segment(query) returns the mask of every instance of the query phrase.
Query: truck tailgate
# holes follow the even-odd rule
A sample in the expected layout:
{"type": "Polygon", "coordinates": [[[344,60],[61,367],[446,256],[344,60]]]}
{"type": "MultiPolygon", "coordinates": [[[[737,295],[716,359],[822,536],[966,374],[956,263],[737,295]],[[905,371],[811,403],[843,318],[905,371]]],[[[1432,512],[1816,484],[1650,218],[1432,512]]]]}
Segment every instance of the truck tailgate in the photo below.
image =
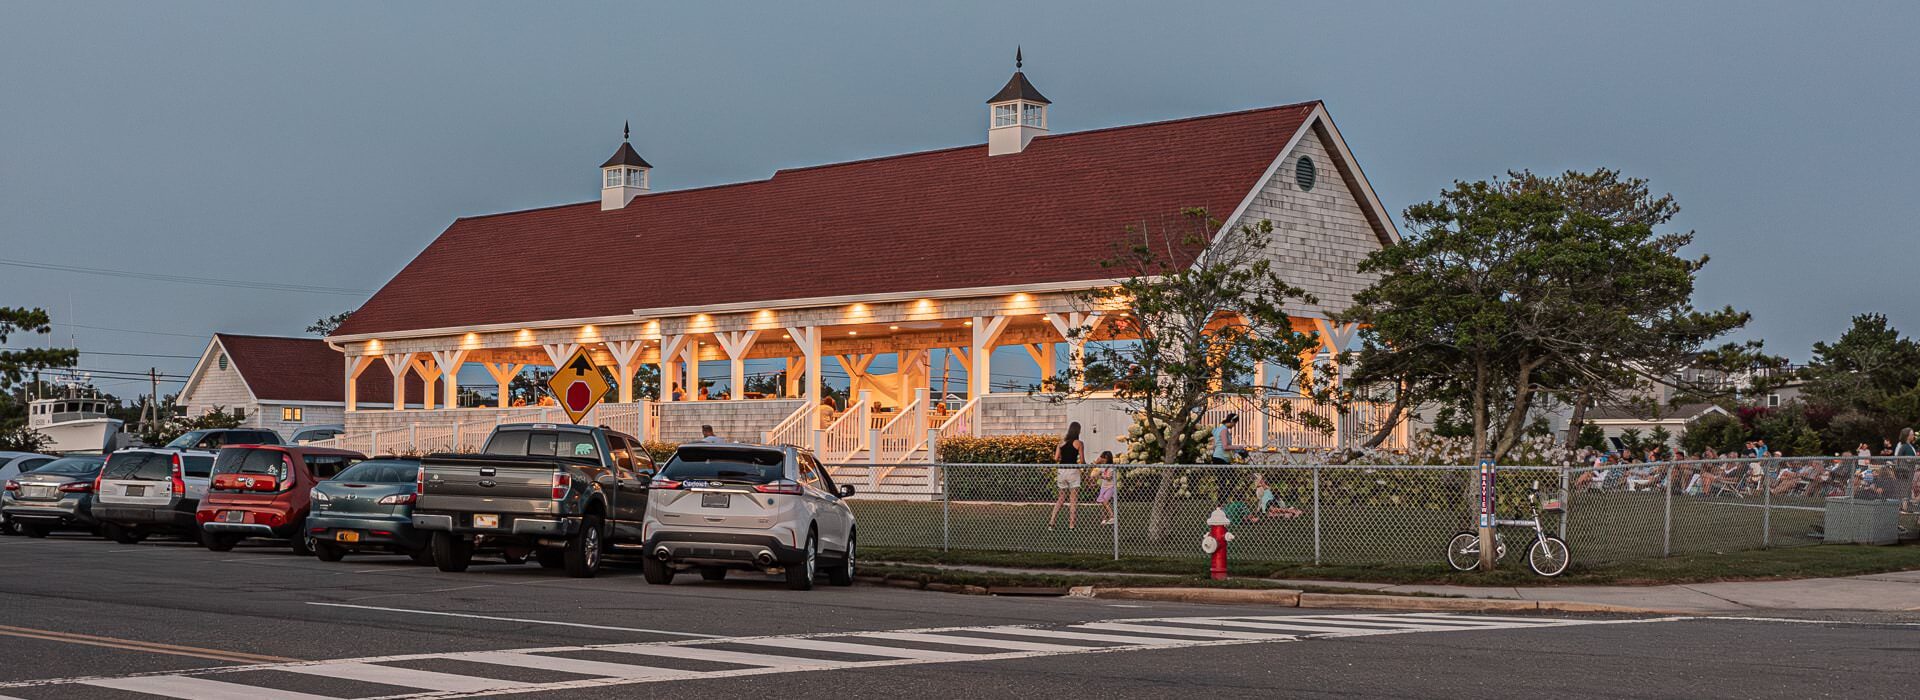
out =
{"type": "Polygon", "coordinates": [[[565,467],[552,458],[497,456],[430,457],[422,460],[425,483],[415,511],[440,511],[545,514],[555,512],[552,490],[555,471],[565,467]]]}

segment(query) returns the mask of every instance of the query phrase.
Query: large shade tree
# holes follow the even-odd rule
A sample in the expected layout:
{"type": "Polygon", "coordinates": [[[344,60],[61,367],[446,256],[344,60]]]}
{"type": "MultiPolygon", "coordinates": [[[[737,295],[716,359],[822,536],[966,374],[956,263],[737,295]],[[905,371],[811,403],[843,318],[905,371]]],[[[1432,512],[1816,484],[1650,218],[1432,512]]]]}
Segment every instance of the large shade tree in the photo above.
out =
{"type": "Polygon", "coordinates": [[[1543,179],[1523,173],[1487,181],[1454,184],[1436,200],[1410,207],[1405,214],[1407,234],[1402,244],[1373,252],[1360,269],[1380,276],[1342,317],[1363,324],[1357,378],[1407,387],[1409,396],[1451,408],[1469,426],[1475,452],[1503,459],[1524,436],[1535,407],[1562,395],[1592,397],[1620,390],[1636,380],[1669,375],[1672,368],[1735,350],[1708,344],[1747,323],[1748,315],[1730,308],[1704,311],[1692,307],[1694,279],[1707,258],[1681,255],[1693,234],[1656,232],[1673,210],[1670,198],[1649,198],[1642,183],[1605,170],[1543,179]]]}

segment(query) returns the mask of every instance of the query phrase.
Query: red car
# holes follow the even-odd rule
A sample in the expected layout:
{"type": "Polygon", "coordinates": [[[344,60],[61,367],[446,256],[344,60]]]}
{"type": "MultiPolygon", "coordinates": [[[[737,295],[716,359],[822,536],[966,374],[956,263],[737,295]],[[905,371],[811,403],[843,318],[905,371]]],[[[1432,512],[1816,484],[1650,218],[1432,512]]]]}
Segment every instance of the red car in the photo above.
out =
{"type": "Polygon", "coordinates": [[[304,525],[310,510],[310,492],[314,486],[367,458],[361,453],[337,449],[280,445],[231,445],[221,448],[214,462],[209,490],[194,513],[202,533],[202,545],[215,552],[227,551],[246,538],[263,538],[288,541],[296,553],[312,554],[312,543],[304,525]]]}

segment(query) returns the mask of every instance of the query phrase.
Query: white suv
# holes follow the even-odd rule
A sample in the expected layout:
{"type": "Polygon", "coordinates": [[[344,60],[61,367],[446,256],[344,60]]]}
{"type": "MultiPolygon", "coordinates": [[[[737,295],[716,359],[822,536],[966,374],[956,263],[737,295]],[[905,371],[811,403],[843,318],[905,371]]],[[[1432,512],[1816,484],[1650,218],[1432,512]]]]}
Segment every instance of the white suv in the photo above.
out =
{"type": "Polygon", "coordinates": [[[721,580],[730,568],[784,574],[790,589],[809,590],[823,565],[831,584],[851,585],[854,574],[856,529],[854,515],[844,500],[855,493],[851,486],[836,486],[812,454],[792,447],[717,443],[684,444],[651,482],[644,522],[645,578],[651,584],[669,584],[679,570],[698,569],[705,580],[721,580]]]}

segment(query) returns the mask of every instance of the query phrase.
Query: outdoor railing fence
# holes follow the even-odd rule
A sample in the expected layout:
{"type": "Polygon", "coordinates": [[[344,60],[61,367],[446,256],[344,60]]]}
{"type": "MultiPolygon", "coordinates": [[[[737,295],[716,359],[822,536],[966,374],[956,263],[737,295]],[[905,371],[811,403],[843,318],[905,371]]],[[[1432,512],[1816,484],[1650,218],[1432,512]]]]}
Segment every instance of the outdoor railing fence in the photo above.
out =
{"type": "MultiPolygon", "coordinates": [[[[863,546],[1035,552],[1108,557],[1204,558],[1200,545],[1210,513],[1220,507],[1233,521],[1232,561],[1333,564],[1442,564],[1446,539],[1473,526],[1477,513],[1476,466],[1250,465],[1115,465],[1114,491],[1105,504],[1097,501],[1103,485],[1094,465],[1077,466],[1078,488],[1065,489],[1077,506],[1053,505],[1076,474],[1050,465],[918,464],[931,487],[918,496],[857,494],[852,500],[863,546]]],[[[1501,467],[1496,480],[1499,518],[1524,519],[1533,513],[1528,495],[1537,481],[1544,498],[1560,498],[1565,510],[1542,515],[1546,529],[1567,540],[1575,566],[1680,554],[1822,543],[1829,508],[1899,508],[1913,496],[1915,458],[1849,458],[1743,459],[1585,467],[1501,467]]],[[[1523,566],[1524,548],[1534,535],[1522,528],[1503,528],[1501,537],[1510,551],[1502,566],[1523,566]]],[[[851,470],[843,480],[859,489],[868,485],[851,470]]]]}

